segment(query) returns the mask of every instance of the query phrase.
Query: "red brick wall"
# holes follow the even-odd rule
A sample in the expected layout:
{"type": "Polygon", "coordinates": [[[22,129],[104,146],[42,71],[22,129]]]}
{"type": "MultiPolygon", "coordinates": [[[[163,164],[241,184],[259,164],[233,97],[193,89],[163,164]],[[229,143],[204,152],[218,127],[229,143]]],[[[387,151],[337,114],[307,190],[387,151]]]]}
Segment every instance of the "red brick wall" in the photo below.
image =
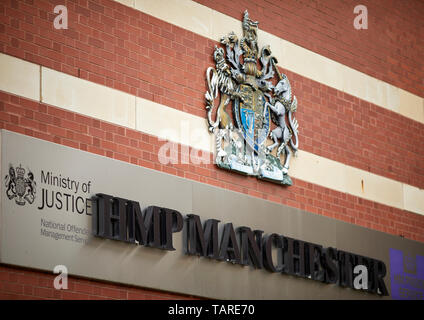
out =
{"type": "Polygon", "coordinates": [[[56,290],[53,285],[53,281],[57,275],[50,273],[3,265],[0,265],[0,300],[13,300],[17,299],[21,300],[34,299],[40,300],[44,299],[77,300],[98,300],[100,299],[139,300],[186,299],[200,299],[196,297],[153,290],[99,281],[91,280],[70,276],[68,278],[68,289],[64,290],[56,290]]]}
{"type": "MultiPolygon", "coordinates": [[[[0,5],[0,27],[5,31],[0,38],[0,51],[60,71],[133,94],[199,116],[205,116],[204,95],[206,90],[205,70],[213,64],[212,55],[214,42],[110,0],[96,1],[64,1],[68,8],[69,30],[57,30],[53,28],[53,9],[56,1],[6,1],[0,5]]],[[[299,101],[297,116],[300,124],[301,149],[343,163],[424,189],[424,125],[395,113],[296,74],[287,72],[299,101]]]]}
{"type": "Polygon", "coordinates": [[[237,19],[241,19],[243,10],[248,9],[252,19],[259,20],[261,29],[350,67],[423,97],[424,93],[424,69],[422,63],[424,59],[424,25],[423,21],[424,11],[424,2],[420,0],[312,0],[305,1],[291,0],[272,1],[261,0],[193,0],[237,19]],[[360,4],[365,5],[368,10],[368,30],[356,30],[353,25],[353,20],[358,15],[353,13],[354,7],[360,4]]]}

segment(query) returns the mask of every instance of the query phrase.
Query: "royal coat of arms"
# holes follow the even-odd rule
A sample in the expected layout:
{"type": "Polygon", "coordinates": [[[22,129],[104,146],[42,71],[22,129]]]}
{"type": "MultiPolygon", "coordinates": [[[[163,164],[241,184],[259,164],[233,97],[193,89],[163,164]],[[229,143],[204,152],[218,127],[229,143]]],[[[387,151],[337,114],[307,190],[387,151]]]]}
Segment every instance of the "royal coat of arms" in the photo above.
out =
{"type": "Polygon", "coordinates": [[[293,116],[297,109],[297,99],[292,95],[290,83],[286,75],[280,73],[276,65],[278,60],[271,54],[270,46],[264,46],[259,52],[258,43],[258,23],[251,20],[245,10],[242,24],[243,30],[243,36],[240,41],[233,31],[219,40],[225,49],[216,46],[213,55],[216,67],[207,69],[206,76],[208,89],[205,95],[209,131],[215,134],[216,140],[216,163],[219,167],[278,183],[288,185],[292,184],[288,172],[291,156],[296,154],[298,147],[298,122],[293,116]],[[230,105],[233,111],[227,111],[230,105]],[[271,131],[273,124],[275,128],[271,131]]]}
{"type": "Polygon", "coordinates": [[[9,166],[9,174],[5,176],[5,180],[6,194],[10,200],[15,199],[16,204],[23,205],[27,202],[31,204],[34,202],[36,194],[36,184],[33,173],[29,170],[25,177],[26,170],[21,166],[14,168],[13,166],[9,166]]]}

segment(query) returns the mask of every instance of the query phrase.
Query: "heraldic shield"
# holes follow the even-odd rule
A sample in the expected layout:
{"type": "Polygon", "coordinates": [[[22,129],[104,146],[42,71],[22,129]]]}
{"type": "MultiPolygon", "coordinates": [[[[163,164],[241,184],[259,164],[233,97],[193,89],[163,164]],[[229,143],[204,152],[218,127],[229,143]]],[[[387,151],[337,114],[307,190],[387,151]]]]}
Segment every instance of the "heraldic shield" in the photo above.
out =
{"type": "Polygon", "coordinates": [[[291,185],[292,182],[288,174],[289,164],[292,154],[296,154],[298,147],[298,123],[294,116],[297,109],[297,99],[292,94],[290,83],[286,75],[282,74],[277,67],[277,58],[272,55],[270,46],[266,45],[259,51],[258,38],[258,22],[251,20],[247,11],[245,11],[242,24],[243,30],[243,35],[240,40],[233,31],[219,40],[226,48],[216,46],[213,55],[215,63],[215,68],[209,67],[206,72],[206,77],[208,89],[205,95],[209,131],[215,135],[216,147],[215,160],[218,167],[284,185],[291,185]]]}
{"type": "Polygon", "coordinates": [[[257,152],[259,151],[260,147],[266,140],[269,133],[270,125],[270,112],[263,92],[259,90],[254,90],[250,85],[241,85],[239,88],[240,99],[235,99],[234,109],[234,113],[236,120],[237,127],[241,129],[244,138],[248,145],[257,152]]]}
{"type": "Polygon", "coordinates": [[[30,170],[25,177],[26,170],[20,166],[15,168],[10,164],[9,170],[9,174],[5,176],[5,180],[6,194],[9,200],[15,199],[16,204],[24,206],[26,202],[31,204],[34,202],[36,194],[36,183],[34,180],[34,175],[30,170]]]}

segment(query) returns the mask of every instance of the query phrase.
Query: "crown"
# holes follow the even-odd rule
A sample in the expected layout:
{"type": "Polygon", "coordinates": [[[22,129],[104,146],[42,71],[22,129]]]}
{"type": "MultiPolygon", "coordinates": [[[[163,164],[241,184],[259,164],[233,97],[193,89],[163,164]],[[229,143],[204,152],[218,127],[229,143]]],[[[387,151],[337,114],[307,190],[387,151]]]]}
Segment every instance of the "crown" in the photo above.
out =
{"type": "Polygon", "coordinates": [[[25,169],[21,167],[21,164],[20,166],[16,168],[17,177],[22,178],[23,178],[25,173],[25,169]]]}

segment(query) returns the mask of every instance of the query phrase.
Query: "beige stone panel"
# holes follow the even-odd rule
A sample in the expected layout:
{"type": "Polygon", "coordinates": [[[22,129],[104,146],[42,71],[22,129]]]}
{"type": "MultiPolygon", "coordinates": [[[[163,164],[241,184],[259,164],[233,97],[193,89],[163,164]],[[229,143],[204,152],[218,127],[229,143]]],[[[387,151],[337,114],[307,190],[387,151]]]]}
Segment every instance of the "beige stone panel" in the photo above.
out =
{"type": "Polygon", "coordinates": [[[320,73],[315,77],[321,77],[317,81],[321,83],[325,84],[333,88],[339,87],[345,77],[343,73],[343,66],[330,60],[330,59],[325,58],[319,63],[316,64],[319,65],[315,67],[320,73]]]}
{"type": "Polygon", "coordinates": [[[346,165],[346,192],[353,195],[390,206],[402,209],[404,208],[403,199],[403,188],[402,183],[355,168],[346,165]]]}
{"type": "Polygon", "coordinates": [[[286,41],[280,41],[281,45],[281,57],[276,57],[279,61],[279,65],[284,68],[291,70],[299,74],[307,76],[311,79],[315,80],[319,79],[318,72],[315,72],[315,65],[314,56],[308,52],[304,51],[299,51],[296,46],[286,41]]]}
{"type": "Polygon", "coordinates": [[[135,128],[135,97],[129,94],[104,86],[43,67],[42,70],[42,102],[56,106],[75,112],[113,123],[131,128],[135,128]]]}
{"type": "Polygon", "coordinates": [[[162,139],[178,143],[209,152],[213,152],[214,148],[213,135],[208,132],[207,122],[205,118],[198,117],[169,107],[164,106],[146,99],[137,98],[137,130],[156,136],[162,139]]]}
{"type": "Polygon", "coordinates": [[[122,4],[130,7],[134,7],[134,1],[136,0],[114,0],[122,4]]]}
{"type": "Polygon", "coordinates": [[[341,90],[344,75],[343,72],[342,65],[327,58],[319,55],[313,52],[300,47],[282,39],[277,38],[278,42],[273,45],[281,47],[281,55],[279,58],[279,63],[282,67],[297,73],[313,80],[341,90]]]}
{"type": "Polygon", "coordinates": [[[292,177],[296,178],[328,188],[342,192],[346,192],[345,165],[335,161],[321,157],[305,151],[299,150],[297,157],[293,157],[291,163],[289,173],[292,177]]]}
{"type": "Polygon", "coordinates": [[[416,187],[405,184],[403,184],[404,205],[404,209],[411,212],[418,213],[424,215],[424,190],[416,187]]]}
{"type": "Polygon", "coordinates": [[[40,66],[5,54],[0,53],[0,90],[19,95],[31,99],[39,101],[40,99],[40,66]]]}
{"type": "MultiPolygon", "coordinates": [[[[357,97],[366,96],[367,92],[367,80],[369,80],[366,75],[355,70],[350,68],[342,67],[341,70],[341,74],[343,75],[342,91],[357,97]]],[[[376,90],[378,86],[374,86],[374,90],[376,90]]]]}
{"type": "Polygon", "coordinates": [[[399,103],[399,113],[406,117],[411,118],[419,122],[424,123],[424,99],[420,97],[410,93],[402,89],[399,89],[400,102],[399,103]]]}
{"type": "Polygon", "coordinates": [[[387,95],[387,108],[397,113],[401,112],[400,111],[400,89],[384,82],[383,82],[387,95]]]}
{"type": "MultiPolygon", "coordinates": [[[[388,91],[387,87],[389,85],[377,79],[372,78],[368,76],[364,75],[364,79],[366,87],[366,91],[367,93],[363,99],[372,103],[383,107],[392,111],[397,112],[397,106],[392,106],[394,105],[388,103],[388,91]]],[[[360,98],[362,96],[357,96],[360,98]]]]}
{"type": "MultiPolygon", "coordinates": [[[[221,37],[222,37],[233,31],[237,36],[240,39],[242,35],[242,24],[241,26],[242,12],[239,20],[229,17],[226,15],[212,9],[210,13],[211,19],[211,30],[209,38],[215,41],[219,41],[221,37]]],[[[265,44],[268,44],[264,38],[263,39],[259,32],[258,36],[259,40],[259,45],[260,47],[265,44]]]]}
{"type": "MultiPolygon", "coordinates": [[[[369,75],[362,74],[362,80],[365,86],[365,95],[355,95],[359,98],[367,101],[397,113],[399,113],[399,103],[400,99],[399,94],[399,88],[393,86],[387,83],[377,79],[367,76],[369,75]]],[[[350,91],[345,91],[348,93],[350,91]]]]}
{"type": "Polygon", "coordinates": [[[211,38],[212,14],[212,10],[193,1],[181,0],[135,0],[135,7],[136,9],[163,20],[208,38],[211,38]]]}
{"type": "Polygon", "coordinates": [[[363,99],[374,104],[381,105],[382,98],[381,95],[378,95],[379,82],[374,79],[367,77],[369,78],[365,78],[366,84],[366,93],[363,99]]]}
{"type": "MultiPolygon", "coordinates": [[[[271,50],[271,55],[275,57],[278,61],[277,65],[281,67],[284,67],[285,58],[284,53],[284,46],[282,45],[276,45],[275,42],[275,37],[269,33],[259,30],[258,35],[258,43],[260,50],[265,46],[269,45],[269,46],[271,50]]],[[[238,34],[242,35],[241,27],[241,23],[239,23],[240,27],[240,33],[238,34]]]]}

